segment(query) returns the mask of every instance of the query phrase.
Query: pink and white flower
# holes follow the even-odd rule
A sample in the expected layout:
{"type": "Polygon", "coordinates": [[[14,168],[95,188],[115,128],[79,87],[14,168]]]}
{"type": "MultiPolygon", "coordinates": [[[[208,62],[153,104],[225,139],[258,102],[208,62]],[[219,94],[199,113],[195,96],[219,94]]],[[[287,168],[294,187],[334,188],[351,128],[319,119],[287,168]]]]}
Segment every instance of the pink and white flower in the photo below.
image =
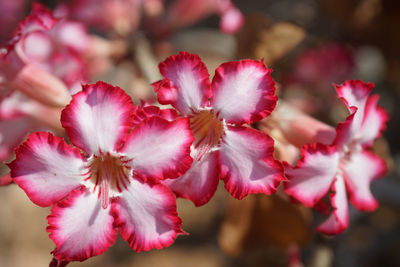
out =
{"type": "Polygon", "coordinates": [[[72,102],[62,111],[61,122],[73,146],[68,144],[62,139],[46,132],[33,133],[16,151],[16,159],[9,165],[14,182],[20,186],[34,203],[44,207],[53,205],[51,213],[48,218],[50,237],[56,245],[56,249],[52,252],[58,261],[81,261],[104,252],[114,243],[118,231],[135,251],[149,250],[155,248],[159,249],[172,244],[177,235],[183,233],[180,228],[181,221],[176,212],[176,200],[174,194],[164,185],[159,182],[166,178],[173,178],[182,175],[191,166],[190,147],[194,139],[189,127],[189,121],[185,117],[170,121],[154,116],[134,125],[134,106],[130,97],[122,89],[100,82],[83,86],[83,90],[72,97],[72,102]]]}
{"type": "Polygon", "coordinates": [[[274,150],[272,138],[257,130],[244,126],[244,124],[251,124],[261,119],[271,113],[276,104],[275,88],[270,69],[266,68],[262,61],[246,60],[225,63],[218,67],[211,83],[207,69],[199,57],[182,51],[179,55],[169,57],[158,66],[164,79],[153,84],[158,94],[158,99],[161,104],[171,104],[182,115],[190,118],[190,126],[196,139],[192,146],[191,154],[194,159],[194,163],[187,173],[178,179],[164,181],[178,195],[191,200],[198,206],[207,203],[214,193],[220,177],[225,183],[225,188],[236,198],[241,199],[249,194],[260,193],[270,194],[276,191],[277,187],[283,179],[282,166],[272,156],[274,150]]]}
{"type": "Polygon", "coordinates": [[[315,207],[328,192],[332,190],[330,196],[333,212],[326,221],[316,229],[327,234],[339,234],[348,227],[348,202],[346,190],[349,196],[349,201],[358,209],[364,211],[371,211],[377,208],[378,204],[370,190],[370,183],[386,173],[386,166],[383,160],[368,150],[376,138],[380,136],[388,119],[386,111],[377,105],[378,99],[377,95],[368,96],[373,88],[373,84],[359,81],[347,81],[343,84],[336,87],[337,94],[346,105],[351,114],[341,123],[336,127],[336,136],[332,144],[323,144],[305,145],[301,151],[302,156],[295,168],[285,163],[285,174],[290,181],[284,185],[286,193],[298,200],[308,207],[315,207]]]}

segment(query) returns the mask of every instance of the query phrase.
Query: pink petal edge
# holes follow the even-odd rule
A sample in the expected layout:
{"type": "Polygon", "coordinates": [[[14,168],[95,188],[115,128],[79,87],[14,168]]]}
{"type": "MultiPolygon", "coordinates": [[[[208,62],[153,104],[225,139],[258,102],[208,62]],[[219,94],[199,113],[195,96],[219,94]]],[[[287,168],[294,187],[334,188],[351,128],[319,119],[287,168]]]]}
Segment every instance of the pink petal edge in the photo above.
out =
{"type": "Polygon", "coordinates": [[[284,183],[285,193],[294,198],[310,208],[314,207],[328,192],[333,182],[338,169],[339,161],[339,154],[335,146],[330,146],[318,143],[303,146],[301,150],[301,157],[298,161],[296,167],[293,167],[284,161],[285,176],[289,179],[284,183]],[[313,160],[316,163],[313,165],[313,160]]]}
{"type": "Polygon", "coordinates": [[[177,55],[174,55],[169,57],[159,64],[159,68],[160,72],[165,79],[154,84],[160,103],[165,104],[170,104],[176,108],[181,114],[188,115],[193,110],[198,110],[208,105],[208,100],[212,94],[210,86],[209,75],[207,68],[198,55],[192,54],[185,52],[181,52],[177,55]]]}
{"type": "Polygon", "coordinates": [[[347,194],[346,193],[345,183],[342,177],[337,177],[332,185],[332,192],[330,195],[331,203],[333,210],[331,214],[325,222],[318,226],[316,230],[325,234],[330,235],[336,235],[341,233],[347,228],[349,223],[348,210],[347,194]]]}
{"type": "Polygon", "coordinates": [[[190,169],[183,175],[175,179],[167,179],[162,182],[175,193],[179,197],[187,199],[192,201],[196,207],[201,206],[209,202],[209,201],[216,191],[219,181],[219,175],[220,173],[218,161],[218,152],[209,152],[200,159],[202,160],[194,160],[194,161],[190,169]]]}
{"type": "Polygon", "coordinates": [[[62,111],[61,120],[62,125],[65,129],[72,143],[84,150],[89,154],[94,154],[100,151],[115,151],[120,147],[126,136],[133,125],[133,114],[134,106],[130,97],[121,89],[100,81],[94,84],[83,85],[82,91],[74,95],[70,104],[62,111]]]}
{"type": "Polygon", "coordinates": [[[267,68],[262,61],[248,60],[242,60],[240,61],[227,62],[221,65],[217,68],[211,85],[213,92],[213,96],[211,100],[211,105],[227,122],[239,125],[244,123],[251,124],[269,115],[276,106],[277,98],[275,94],[275,83],[271,76],[272,70],[267,68]]]}
{"type": "Polygon", "coordinates": [[[229,126],[222,139],[219,152],[219,162],[221,170],[221,178],[225,183],[225,188],[234,197],[240,200],[249,194],[254,194],[261,193],[269,195],[275,192],[280,184],[285,179],[283,175],[283,168],[281,164],[273,158],[274,144],[273,139],[260,131],[251,128],[243,127],[237,127],[229,126]]]}
{"type": "Polygon", "coordinates": [[[382,178],[387,171],[387,167],[385,161],[370,151],[365,150],[355,155],[353,155],[352,160],[347,163],[344,175],[345,180],[348,191],[350,203],[352,203],[359,211],[372,211],[376,209],[379,204],[373,196],[370,190],[370,184],[377,179],[382,178]]]}
{"type": "Polygon", "coordinates": [[[73,189],[79,187],[84,178],[82,175],[84,171],[83,166],[86,160],[79,150],[66,143],[63,139],[55,136],[47,132],[37,132],[30,135],[26,141],[16,149],[16,159],[8,165],[11,170],[11,175],[15,183],[19,185],[26,193],[33,203],[43,207],[50,206],[63,198],[73,189]]]}
{"type": "Polygon", "coordinates": [[[193,134],[189,128],[189,120],[183,117],[173,121],[168,121],[156,116],[154,116],[145,120],[131,131],[128,135],[124,146],[119,150],[127,155],[134,160],[130,163],[135,176],[145,181],[151,180],[156,181],[168,178],[175,178],[184,174],[190,167],[193,160],[190,155],[190,147],[194,140],[193,134]]]}
{"type": "Polygon", "coordinates": [[[91,257],[99,255],[105,252],[116,240],[117,232],[113,225],[114,219],[110,211],[111,207],[103,209],[97,195],[89,192],[86,188],[82,187],[71,192],[67,198],[59,202],[52,207],[51,213],[47,218],[49,225],[46,230],[50,233],[49,237],[53,240],[56,245],[56,249],[52,253],[57,260],[66,261],[83,261],[91,257]]]}

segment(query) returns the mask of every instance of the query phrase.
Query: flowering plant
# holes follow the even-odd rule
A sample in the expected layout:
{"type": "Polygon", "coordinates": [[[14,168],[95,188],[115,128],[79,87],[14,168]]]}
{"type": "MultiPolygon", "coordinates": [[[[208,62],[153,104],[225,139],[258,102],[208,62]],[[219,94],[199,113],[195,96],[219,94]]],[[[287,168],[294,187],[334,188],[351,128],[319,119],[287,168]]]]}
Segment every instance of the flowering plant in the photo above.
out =
{"type": "MultiPolygon", "coordinates": [[[[56,7],[54,12],[34,2],[31,14],[24,19],[7,45],[0,49],[0,160],[9,167],[0,178],[0,186],[13,184],[24,191],[31,202],[41,207],[51,207],[47,230],[55,246],[50,266],[64,266],[73,261],[82,261],[104,253],[113,245],[119,233],[135,252],[166,248],[173,244],[178,235],[185,234],[185,217],[177,207],[177,198],[187,199],[190,207],[197,210],[206,209],[226,196],[226,202],[234,203],[234,215],[222,222],[225,241],[219,240],[221,246],[262,239],[248,229],[269,227],[281,223],[286,235],[281,243],[290,258],[287,263],[292,267],[301,265],[299,245],[285,230],[296,224],[296,217],[304,215],[303,226],[310,229],[311,208],[329,217],[315,229],[323,234],[336,235],[346,230],[350,224],[349,202],[360,211],[373,211],[379,206],[369,187],[373,181],[384,176],[388,169],[385,160],[374,151],[373,144],[386,128],[389,117],[387,111],[378,105],[379,95],[370,95],[375,85],[357,80],[347,80],[335,87],[337,96],[326,100],[328,109],[320,105],[306,106],[319,97],[334,95],[335,90],[329,91],[326,81],[332,79],[345,80],[356,68],[356,60],[346,46],[334,44],[308,51],[295,62],[294,74],[282,76],[283,85],[274,81],[271,69],[266,66],[263,59],[217,59],[209,63],[210,57],[184,52],[173,55],[173,43],[165,37],[211,14],[220,15],[220,30],[225,33],[236,33],[244,22],[242,14],[231,0],[205,1],[117,0],[109,1],[76,0],[56,7]],[[308,85],[320,89],[320,93],[303,101],[285,97],[285,90],[291,86],[289,93],[308,85]],[[342,105],[346,118],[335,126],[339,116],[325,117],[329,108],[340,106],[335,101],[342,105]],[[89,26],[100,30],[102,37],[89,33],[89,26]],[[233,232],[232,220],[238,222],[241,233],[233,232]],[[321,121],[311,116],[324,109],[321,121]],[[210,78],[209,70],[217,61],[215,72],[210,78]],[[127,91],[109,83],[128,85],[127,91]],[[226,190],[217,190],[221,179],[226,190]],[[325,67],[326,61],[341,63],[325,67]],[[287,227],[282,221],[294,220],[287,227]],[[337,66],[344,66],[341,73],[336,70],[337,66]],[[146,96],[145,100],[139,99],[138,95],[146,96]]],[[[264,29],[263,51],[270,50],[274,62],[299,39],[284,49],[274,49],[294,30],[284,25],[264,29]],[[280,38],[275,44],[266,44],[275,36],[280,38]],[[280,37],[282,29],[290,30],[280,37]]],[[[276,234],[274,228],[261,232],[267,236],[276,234]]]]}
{"type": "Polygon", "coordinates": [[[48,218],[50,237],[55,243],[54,257],[59,261],[83,260],[102,253],[114,242],[118,230],[136,252],[170,245],[178,234],[183,233],[180,229],[181,221],[177,216],[175,199],[172,193],[158,181],[167,177],[172,178],[179,176],[189,168],[192,160],[189,155],[189,147],[193,140],[193,136],[188,126],[188,120],[183,118],[170,122],[158,117],[153,117],[137,124],[132,131],[134,114],[132,100],[120,88],[99,82],[92,85],[86,85],[80,93],[74,95],[70,104],[63,110],[61,121],[71,141],[77,148],[67,144],[64,140],[49,133],[41,132],[31,134],[26,142],[20,146],[16,152],[16,158],[10,165],[14,180],[27,194],[33,202],[41,206],[53,206],[52,212],[48,218]]]}

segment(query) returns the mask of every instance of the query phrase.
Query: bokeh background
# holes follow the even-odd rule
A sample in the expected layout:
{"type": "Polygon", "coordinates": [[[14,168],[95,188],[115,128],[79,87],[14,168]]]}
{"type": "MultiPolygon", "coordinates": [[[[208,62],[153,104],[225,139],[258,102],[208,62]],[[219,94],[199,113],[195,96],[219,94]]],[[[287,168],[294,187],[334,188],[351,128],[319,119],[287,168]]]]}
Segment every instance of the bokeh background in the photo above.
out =
{"type": "MultiPolygon", "coordinates": [[[[390,267],[400,266],[400,129],[399,125],[400,67],[400,2],[395,0],[238,0],[235,3],[245,16],[245,23],[238,33],[230,35],[221,33],[218,26],[219,18],[212,14],[161,37],[152,33],[146,25],[146,20],[140,17],[138,29],[123,38],[128,49],[123,54],[107,63],[103,71],[90,78],[91,81],[103,80],[127,90],[135,99],[152,97],[152,91],[148,84],[159,79],[157,64],[167,56],[182,51],[199,54],[206,64],[211,75],[219,64],[231,60],[246,58],[264,59],[266,64],[274,70],[273,76],[278,85],[280,97],[315,117],[333,125],[345,117],[344,108],[336,98],[332,83],[341,83],[347,79],[360,79],[375,83],[375,92],[381,95],[380,104],[388,110],[391,118],[384,136],[376,142],[375,152],[384,157],[389,167],[389,174],[372,184],[372,190],[381,206],[373,213],[363,213],[350,208],[350,227],[339,236],[329,237],[318,233],[313,229],[325,218],[310,210],[290,203],[280,191],[274,196],[250,196],[241,201],[234,200],[224,189],[222,183],[213,199],[204,206],[197,208],[187,200],[178,199],[178,212],[183,221],[183,229],[190,234],[179,236],[171,247],[147,252],[135,253],[121,237],[106,253],[81,263],[71,263],[70,266],[98,266],[132,267],[151,266],[180,267],[276,266],[345,267],[390,267]]],[[[21,189],[14,185],[0,188],[0,267],[47,266],[51,258],[50,252],[54,247],[45,230],[47,223],[46,218],[50,210],[32,204],[21,189]]],[[[0,31],[3,44],[14,31],[17,22],[29,13],[32,2],[19,0],[21,7],[8,18],[0,18],[0,31]]],[[[110,38],[122,38],[117,36],[92,29],[94,33],[110,38]]],[[[61,1],[49,1],[39,1],[52,9],[61,1]]],[[[172,1],[165,1],[166,7],[172,1]]],[[[4,3],[10,0],[0,0],[4,3]]]]}

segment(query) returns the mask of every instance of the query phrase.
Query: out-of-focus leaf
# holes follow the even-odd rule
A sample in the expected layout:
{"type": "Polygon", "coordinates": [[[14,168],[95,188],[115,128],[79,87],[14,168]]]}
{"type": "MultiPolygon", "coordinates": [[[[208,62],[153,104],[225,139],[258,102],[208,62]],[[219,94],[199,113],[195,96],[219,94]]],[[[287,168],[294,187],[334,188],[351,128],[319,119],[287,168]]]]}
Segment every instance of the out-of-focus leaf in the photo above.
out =
{"type": "Polygon", "coordinates": [[[255,50],[255,54],[256,58],[264,58],[264,62],[268,65],[272,64],[284,56],[288,53],[302,41],[305,37],[305,32],[303,28],[292,23],[286,22],[280,22],[275,24],[271,27],[266,30],[261,32],[261,42],[256,46],[255,50]]]}
{"type": "Polygon", "coordinates": [[[243,28],[238,35],[238,54],[240,58],[264,58],[264,61],[268,66],[280,59],[288,53],[302,41],[304,40],[306,34],[303,28],[292,23],[288,22],[281,22],[275,23],[269,18],[260,14],[252,14],[246,18],[246,22],[243,28]]]}

